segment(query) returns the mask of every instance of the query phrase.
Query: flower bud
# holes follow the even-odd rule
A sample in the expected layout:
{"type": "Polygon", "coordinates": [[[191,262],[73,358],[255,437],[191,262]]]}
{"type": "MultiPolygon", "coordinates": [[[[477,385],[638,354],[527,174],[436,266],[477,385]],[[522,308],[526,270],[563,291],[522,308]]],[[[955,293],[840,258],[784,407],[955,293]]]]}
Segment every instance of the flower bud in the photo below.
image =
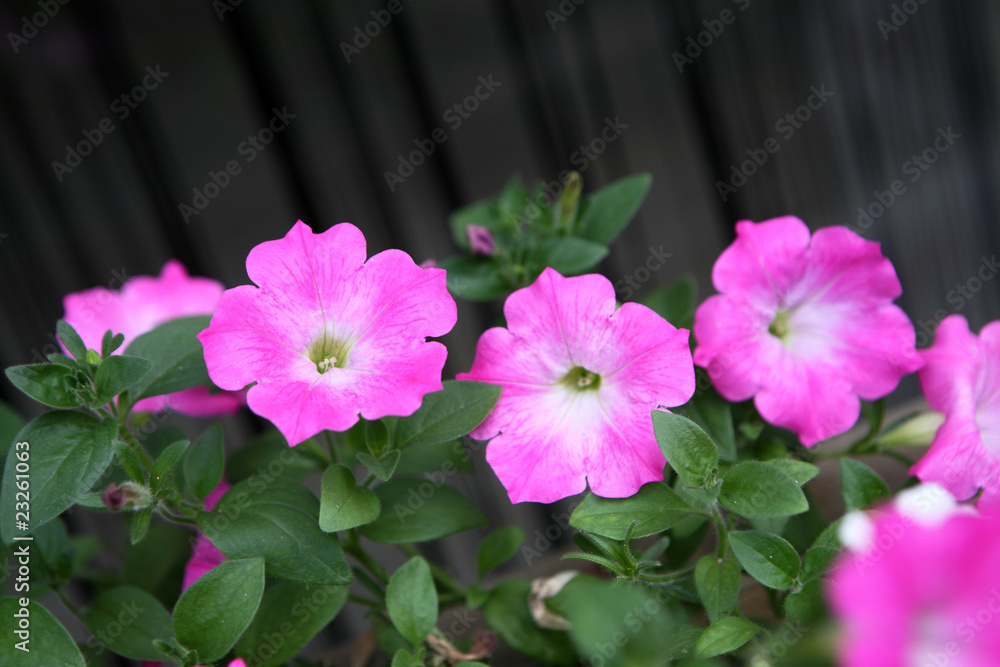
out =
{"type": "Polygon", "coordinates": [[[152,499],[149,489],[133,482],[126,482],[119,486],[112,482],[100,495],[101,499],[109,510],[115,512],[125,509],[140,509],[150,506],[152,499]]]}

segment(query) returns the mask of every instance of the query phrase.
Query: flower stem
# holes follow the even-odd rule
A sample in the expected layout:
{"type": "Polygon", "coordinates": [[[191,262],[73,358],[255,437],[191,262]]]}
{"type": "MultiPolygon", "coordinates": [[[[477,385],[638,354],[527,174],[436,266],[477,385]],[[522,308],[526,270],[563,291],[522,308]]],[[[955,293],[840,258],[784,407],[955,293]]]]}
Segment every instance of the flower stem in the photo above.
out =
{"type": "Polygon", "coordinates": [[[331,434],[328,430],[324,430],[323,433],[329,452],[331,461],[335,464],[338,463],[338,458],[335,446],[334,440],[331,434]]]}
{"type": "Polygon", "coordinates": [[[118,433],[121,438],[136,454],[139,458],[143,466],[148,470],[152,468],[152,460],[149,455],[128,429],[124,422],[124,418],[118,421],[118,433]]]}
{"type": "Polygon", "coordinates": [[[61,586],[54,586],[52,589],[64,606],[69,611],[80,620],[86,622],[83,614],[68,598],[63,591],[61,586]]]}
{"type": "Polygon", "coordinates": [[[329,454],[322,449],[311,437],[303,442],[307,449],[312,453],[327,466],[332,465],[334,461],[329,454]]]}
{"type": "Polygon", "coordinates": [[[717,534],[717,557],[721,559],[725,558],[729,547],[727,537],[727,532],[726,521],[716,506],[714,507],[710,518],[716,526],[717,534]]]}

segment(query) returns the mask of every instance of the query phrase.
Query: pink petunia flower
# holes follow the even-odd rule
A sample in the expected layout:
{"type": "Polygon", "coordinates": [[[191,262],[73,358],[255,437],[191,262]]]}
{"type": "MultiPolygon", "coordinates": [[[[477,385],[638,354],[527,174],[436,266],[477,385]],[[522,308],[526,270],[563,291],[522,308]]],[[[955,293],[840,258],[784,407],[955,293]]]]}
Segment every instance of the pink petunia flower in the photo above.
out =
{"type": "MultiPolygon", "coordinates": [[[[108,329],[123,334],[125,341],[116,353],[121,353],[133,339],[168,321],[183,317],[213,314],[224,289],[220,282],[201,277],[190,277],[182,264],[176,260],[170,260],[163,267],[159,276],[136,276],[125,281],[120,291],[99,287],[67,295],[64,299],[65,321],[74,327],[88,348],[100,351],[103,335],[108,329]]],[[[140,411],[160,412],[168,409],[191,416],[202,417],[235,413],[245,402],[244,394],[211,392],[208,387],[195,387],[181,392],[144,399],[135,404],[134,409],[140,411]]]]}
{"type": "Polygon", "coordinates": [[[978,337],[970,332],[967,320],[957,314],[944,319],[938,327],[934,346],[920,352],[926,364],[919,375],[924,393],[932,409],[945,414],[945,420],[936,433],[930,451],[912,468],[911,473],[925,481],[937,481],[961,499],[971,498],[983,487],[978,505],[985,513],[1000,514],[1000,321],[991,322],[984,327],[978,337]]]}
{"type": "Polygon", "coordinates": [[[839,653],[842,667],[904,667],[917,666],[980,667],[996,664],[1000,649],[1000,518],[980,516],[968,508],[939,500],[948,494],[940,487],[928,489],[921,485],[908,500],[903,493],[893,506],[862,515],[842,539],[850,550],[840,558],[828,581],[827,597],[844,630],[839,653]]]}
{"type": "Polygon", "coordinates": [[[513,292],[503,306],[508,328],[491,328],[480,337],[472,370],[456,377],[501,385],[503,389],[499,402],[483,423],[470,433],[475,439],[491,439],[485,456],[514,502],[550,502],[585,491],[588,482],[593,493],[607,497],[626,497],[635,494],[644,483],[663,479],[664,458],[655,439],[650,414],[655,408],[680,406],[692,397],[695,385],[687,330],[679,330],[645,306],[626,302],[617,311],[613,283],[598,274],[567,278],[548,267],[531,286],[513,292]]]}
{"type": "MultiPolygon", "coordinates": [[[[192,553],[191,557],[185,567],[184,576],[182,586],[182,592],[188,588],[204,574],[220,564],[225,560],[225,556],[204,534],[199,531],[192,553]]],[[[224,478],[219,484],[204,500],[204,511],[211,512],[227,491],[231,488],[224,478]]]]}
{"type": "Polygon", "coordinates": [[[867,241],[845,227],[826,227],[812,234],[800,219],[788,216],[759,223],[743,221],[736,225],[737,239],[722,254],[713,267],[713,284],[721,294],[708,298],[696,311],[694,331],[698,345],[693,362],[706,369],[719,393],[732,402],[752,398],[765,421],[795,431],[806,446],[848,430],[860,416],[860,398],[874,400],[894,391],[900,378],[923,365],[915,350],[915,330],[906,314],[891,302],[902,293],[893,265],[881,253],[879,243],[867,241]]]}
{"type": "Polygon", "coordinates": [[[445,270],[434,268],[420,269],[405,252],[390,249],[366,259],[366,240],[358,228],[346,222],[317,235],[299,220],[283,239],[261,243],[250,251],[246,264],[249,277],[255,283],[226,290],[208,328],[200,334],[210,377],[222,389],[237,389],[256,382],[247,395],[249,409],[273,422],[292,446],[323,430],[343,431],[357,423],[359,414],[366,419],[413,414],[426,393],[442,390],[441,373],[447,353],[445,346],[425,339],[446,334],[456,324],[456,305],[446,288],[445,270]]]}

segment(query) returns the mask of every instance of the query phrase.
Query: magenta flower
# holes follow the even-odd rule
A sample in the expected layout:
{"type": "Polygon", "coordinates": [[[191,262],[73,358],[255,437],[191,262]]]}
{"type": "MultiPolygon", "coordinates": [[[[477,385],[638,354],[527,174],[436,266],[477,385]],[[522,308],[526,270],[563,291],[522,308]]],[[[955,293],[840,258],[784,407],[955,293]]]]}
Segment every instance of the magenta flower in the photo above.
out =
{"type": "Polygon", "coordinates": [[[473,253],[487,256],[492,256],[495,252],[495,241],[491,231],[487,228],[479,225],[470,224],[466,226],[466,232],[470,247],[473,253]]]}
{"type": "Polygon", "coordinates": [[[697,309],[694,330],[698,344],[693,361],[706,369],[719,393],[732,402],[754,398],[759,413],[769,422],[796,432],[806,447],[850,429],[860,414],[860,398],[873,401],[893,391],[901,377],[918,369],[923,364],[914,347],[915,331],[906,314],[891,302],[902,293],[893,265],[883,256],[878,243],[866,241],[845,227],[826,227],[811,236],[804,222],[792,216],[757,223],[742,221],[736,225],[737,238],[716,261],[711,278],[720,294],[709,298],[697,309]]]}
{"type": "MultiPolygon", "coordinates": [[[[118,354],[135,338],[170,320],[183,317],[213,314],[224,289],[220,282],[201,277],[190,277],[182,264],[176,260],[170,260],[163,267],[159,277],[139,276],[128,279],[119,291],[98,287],[67,295],[64,299],[65,321],[74,327],[88,348],[100,351],[103,334],[109,329],[124,336],[125,341],[118,354]]],[[[181,392],[144,399],[135,404],[134,410],[156,412],[170,409],[190,416],[201,417],[235,413],[246,401],[241,393],[210,392],[208,387],[195,387],[181,392]]]]}
{"type": "Polygon", "coordinates": [[[1000,651],[1000,543],[1000,519],[954,509],[949,513],[943,503],[929,500],[936,492],[920,489],[914,505],[925,503],[917,517],[898,501],[894,507],[866,514],[868,536],[840,559],[830,577],[826,595],[844,630],[840,650],[842,667],[903,667],[916,666],[981,667],[995,664],[1000,651]]]}
{"type": "Polygon", "coordinates": [[[446,288],[445,270],[434,268],[420,269],[405,252],[390,249],[366,259],[366,242],[359,229],[345,222],[317,235],[299,220],[283,239],[261,243],[250,251],[246,264],[249,278],[259,286],[246,285],[225,291],[209,327],[200,334],[210,378],[223,389],[237,389],[256,382],[247,395],[249,409],[273,422],[292,446],[325,429],[343,431],[357,423],[359,414],[366,419],[410,415],[419,407],[425,394],[443,389],[440,376],[448,350],[440,343],[425,341],[428,336],[444,336],[456,323],[456,305],[446,288]]]}
{"type": "MultiPolygon", "coordinates": [[[[198,536],[195,542],[191,557],[185,567],[182,588],[182,592],[188,588],[204,574],[220,564],[225,560],[225,556],[204,534],[199,531],[198,536]]],[[[227,491],[231,488],[224,478],[219,484],[204,500],[204,512],[211,512],[227,491]]]]}
{"type": "Polygon", "coordinates": [[[924,393],[931,408],[945,414],[945,421],[937,431],[930,450],[910,472],[924,481],[937,481],[962,500],[970,498],[983,488],[978,505],[985,513],[1000,514],[1000,321],[991,322],[983,328],[979,337],[971,333],[966,318],[952,314],[938,325],[934,346],[920,352],[926,364],[919,375],[924,393]]]}
{"type": "Polygon", "coordinates": [[[677,329],[647,307],[629,302],[616,309],[613,283],[598,274],[567,278],[547,267],[533,285],[513,292],[503,306],[508,328],[491,328],[480,337],[472,370],[457,378],[498,384],[504,387],[498,404],[484,422],[470,433],[475,439],[493,439],[487,447],[486,458],[514,501],[550,502],[585,491],[588,482],[593,493],[607,497],[626,497],[636,493],[643,484],[662,479],[665,459],[655,440],[650,414],[653,409],[678,406],[688,401],[694,392],[694,371],[688,344],[689,331],[677,329]]]}

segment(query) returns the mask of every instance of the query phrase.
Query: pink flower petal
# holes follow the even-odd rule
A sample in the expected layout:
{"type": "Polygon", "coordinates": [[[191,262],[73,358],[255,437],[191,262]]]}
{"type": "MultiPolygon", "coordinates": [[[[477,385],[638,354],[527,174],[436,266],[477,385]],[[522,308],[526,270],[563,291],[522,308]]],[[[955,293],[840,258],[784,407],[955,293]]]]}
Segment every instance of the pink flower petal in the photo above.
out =
{"type": "Polygon", "coordinates": [[[910,471],[922,480],[939,482],[960,499],[970,498],[983,488],[977,506],[985,513],[1000,514],[1000,321],[989,323],[978,337],[971,333],[964,317],[952,314],[939,324],[933,346],[921,353],[927,364],[920,372],[921,385],[931,407],[945,413],[945,423],[938,429],[929,452],[910,471]]]}
{"type": "Polygon", "coordinates": [[[241,286],[224,293],[210,327],[200,334],[212,382],[227,390],[256,383],[246,394],[249,409],[271,420],[293,446],[324,429],[344,431],[358,421],[359,414],[369,420],[388,415],[406,416],[417,410],[425,394],[442,389],[440,376],[447,353],[442,344],[426,341],[426,337],[446,334],[456,322],[456,304],[447,292],[444,270],[419,267],[402,251],[388,250],[366,260],[365,238],[357,228],[345,222],[317,235],[299,220],[284,238],[259,244],[247,258],[248,273],[258,286],[241,286]],[[313,358],[324,341],[331,341],[323,359],[313,358]]]}
{"type": "Polygon", "coordinates": [[[698,344],[693,361],[707,370],[719,393],[731,402],[754,398],[759,413],[768,421],[796,432],[806,447],[848,430],[858,418],[861,398],[872,401],[894,391],[901,377],[918,369],[923,364],[914,347],[914,328],[904,313],[891,303],[901,292],[892,264],[882,256],[878,243],[866,241],[846,228],[824,228],[809,237],[808,229],[798,218],[786,217],[755,224],[747,221],[737,223],[737,240],[722,253],[713,270],[713,282],[721,294],[710,298],[697,309],[694,329],[698,344]]]}
{"type": "MultiPolygon", "coordinates": [[[[124,343],[116,353],[121,354],[132,340],[168,321],[182,317],[213,314],[224,289],[220,282],[200,277],[190,277],[181,263],[171,259],[164,265],[159,276],[136,276],[126,281],[120,292],[104,288],[95,288],[64,297],[65,320],[74,327],[88,348],[100,350],[104,333],[109,329],[124,336],[124,343]]],[[[182,392],[141,400],[134,406],[136,410],[157,412],[171,410],[194,417],[205,417],[235,413],[246,402],[243,393],[210,393],[208,387],[197,387],[182,392]]]]}
{"type": "Polygon", "coordinates": [[[643,305],[628,303],[615,311],[614,289],[608,279],[595,275],[566,278],[547,268],[533,285],[511,294],[504,307],[508,328],[492,328],[481,336],[472,370],[458,378],[499,384],[504,388],[496,408],[471,435],[479,439],[493,438],[486,450],[487,459],[514,501],[551,502],[583,491],[589,481],[592,492],[609,498],[633,495],[644,483],[662,479],[665,461],[653,434],[650,411],[682,404],[694,393],[694,377],[686,330],[678,330],[643,305]],[[565,384],[567,375],[581,368],[601,378],[595,389],[565,384]]]}

